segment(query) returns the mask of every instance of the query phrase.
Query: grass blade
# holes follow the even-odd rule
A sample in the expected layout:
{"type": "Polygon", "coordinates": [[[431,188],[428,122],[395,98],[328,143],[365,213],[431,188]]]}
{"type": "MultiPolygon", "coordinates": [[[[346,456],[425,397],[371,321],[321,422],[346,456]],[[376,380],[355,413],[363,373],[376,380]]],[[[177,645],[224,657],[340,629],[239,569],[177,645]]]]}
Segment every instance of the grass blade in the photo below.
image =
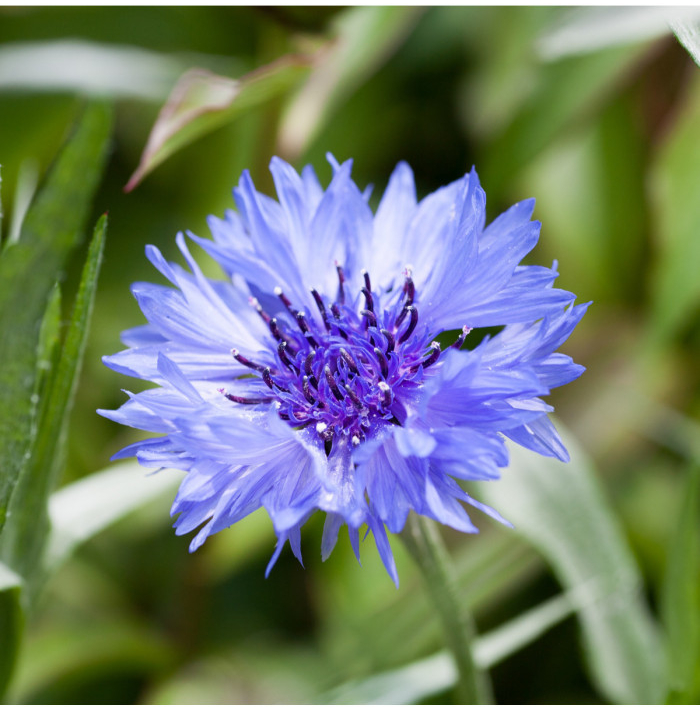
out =
{"type": "Polygon", "coordinates": [[[27,213],[19,242],[4,247],[0,259],[0,353],[0,389],[3,393],[3,405],[0,412],[0,533],[5,525],[9,501],[31,445],[36,402],[31,399],[35,392],[39,328],[49,295],[70,252],[77,243],[104,161],[110,125],[110,113],[103,105],[94,105],[87,109],[74,135],[62,151],[37,198],[27,213]]]}
{"type": "Polygon", "coordinates": [[[698,537],[698,523],[700,519],[700,467],[696,466],[689,473],[677,529],[670,543],[664,586],[662,590],[661,607],[666,632],[671,703],[693,703],[700,688],[698,680],[700,665],[700,621],[698,613],[700,606],[700,541],[698,537]]]}
{"type": "Polygon", "coordinates": [[[517,532],[532,543],[548,561],[565,589],[584,589],[590,598],[583,601],[578,615],[590,674],[593,683],[609,701],[621,703],[659,703],[665,692],[662,652],[657,630],[640,595],[642,581],[632,554],[599,487],[591,464],[570,436],[563,436],[572,458],[568,465],[511,445],[511,463],[500,482],[480,485],[478,493],[515,525],[517,532]]]}
{"type": "Polygon", "coordinates": [[[31,588],[48,530],[47,498],[55,485],[63,464],[63,448],[87,337],[104,245],[106,225],[106,215],[98,221],[86,260],[69,327],[61,351],[60,358],[49,375],[39,407],[38,428],[31,453],[10,503],[12,522],[3,536],[1,549],[3,558],[26,578],[31,588]]]}

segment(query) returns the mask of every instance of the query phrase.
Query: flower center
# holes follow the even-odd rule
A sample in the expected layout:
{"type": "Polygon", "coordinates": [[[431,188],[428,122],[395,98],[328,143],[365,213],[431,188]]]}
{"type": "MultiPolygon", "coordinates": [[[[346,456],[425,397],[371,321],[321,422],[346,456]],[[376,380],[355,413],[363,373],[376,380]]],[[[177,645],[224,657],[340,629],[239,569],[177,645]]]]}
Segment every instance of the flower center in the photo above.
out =
{"type": "MultiPolygon", "coordinates": [[[[379,294],[373,292],[369,273],[363,272],[364,284],[354,305],[346,302],[346,280],[342,267],[337,264],[338,294],[334,303],[327,304],[314,288],[311,292],[322,322],[296,309],[280,288],[275,290],[289,317],[275,318],[266,313],[255,298],[250,301],[268,326],[277,343],[274,366],[259,365],[233,350],[234,358],[257,373],[269,390],[269,394],[254,399],[224,394],[232,401],[242,404],[275,403],[281,418],[297,429],[315,425],[316,434],[328,445],[337,436],[345,436],[356,446],[387,423],[400,425],[405,417],[403,406],[395,399],[401,389],[415,387],[423,378],[423,372],[440,358],[441,348],[437,341],[431,341],[427,328],[418,328],[419,316],[415,303],[416,291],[409,268],[405,273],[404,285],[399,297],[388,297],[391,302],[387,308],[381,310],[379,294]]],[[[465,327],[453,346],[459,348],[470,329],[465,327]]]]}

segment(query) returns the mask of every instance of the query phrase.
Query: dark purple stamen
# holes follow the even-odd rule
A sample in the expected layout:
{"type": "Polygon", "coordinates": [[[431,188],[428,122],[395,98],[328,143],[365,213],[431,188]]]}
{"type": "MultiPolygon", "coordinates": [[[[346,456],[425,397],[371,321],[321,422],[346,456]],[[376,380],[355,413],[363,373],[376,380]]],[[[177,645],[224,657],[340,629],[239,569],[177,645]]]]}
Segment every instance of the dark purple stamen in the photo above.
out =
{"type": "Polygon", "coordinates": [[[314,347],[318,347],[318,343],[313,336],[310,331],[310,329],[306,320],[304,312],[298,312],[296,315],[296,319],[300,329],[305,336],[308,342],[314,347]]]}
{"type": "Polygon", "coordinates": [[[251,297],[249,299],[250,304],[253,306],[264,321],[264,322],[269,323],[271,318],[263,309],[257,298],[251,297]]]}
{"type": "Polygon", "coordinates": [[[278,322],[276,318],[269,319],[269,328],[272,334],[278,342],[284,341],[284,336],[280,330],[278,322]]]}
{"type": "Polygon", "coordinates": [[[415,285],[411,277],[410,273],[407,273],[403,289],[403,291],[406,295],[406,301],[405,305],[409,305],[413,304],[415,295],[415,285]]]}
{"type": "Polygon", "coordinates": [[[400,336],[399,342],[402,343],[406,341],[410,336],[413,332],[417,324],[418,320],[418,312],[416,307],[412,305],[407,305],[401,313],[405,313],[410,314],[410,321],[408,326],[404,333],[400,336]]]}
{"type": "Polygon", "coordinates": [[[285,307],[292,316],[296,318],[297,312],[293,307],[291,302],[287,296],[284,293],[281,288],[277,287],[274,290],[274,292],[283,303],[285,307]]]}
{"type": "Polygon", "coordinates": [[[311,404],[315,404],[316,402],[311,392],[310,387],[310,380],[308,376],[304,376],[302,382],[302,388],[303,394],[307,401],[311,404]]]}
{"type": "Polygon", "coordinates": [[[366,300],[366,304],[367,310],[374,311],[374,303],[372,295],[370,290],[365,287],[364,286],[361,290],[366,300]]]}
{"type": "Polygon", "coordinates": [[[345,297],[344,286],[345,278],[343,270],[341,265],[336,262],[336,266],[338,277],[339,282],[339,286],[338,299],[341,304],[345,304],[345,297]]]}
{"type": "Polygon", "coordinates": [[[392,402],[392,397],[391,388],[384,382],[378,382],[378,387],[382,394],[382,404],[386,407],[390,406],[392,402]]]}
{"type": "Polygon", "coordinates": [[[344,386],[348,396],[351,400],[355,407],[360,411],[365,407],[362,402],[354,390],[347,384],[344,386]]]}
{"type": "Polygon", "coordinates": [[[305,360],[304,365],[304,370],[312,386],[313,386],[317,389],[318,383],[313,373],[312,366],[316,354],[315,350],[311,350],[308,354],[305,360]]]}
{"type": "Polygon", "coordinates": [[[322,317],[326,330],[330,332],[330,325],[328,322],[326,309],[322,299],[320,295],[316,289],[312,289],[311,292],[314,299],[317,305],[319,311],[322,317]]]}
{"type": "Polygon", "coordinates": [[[296,367],[289,357],[289,355],[287,351],[288,347],[288,343],[284,341],[279,344],[277,349],[280,360],[291,370],[296,373],[298,371],[296,367]]]}
{"type": "Polygon", "coordinates": [[[456,349],[460,349],[465,341],[467,335],[471,332],[472,328],[470,328],[465,325],[462,329],[462,331],[456,340],[450,346],[456,349]]]}
{"type": "Polygon", "coordinates": [[[370,277],[367,271],[363,269],[362,272],[363,277],[365,285],[366,289],[371,292],[371,286],[370,277]]]}
{"type": "Polygon", "coordinates": [[[374,312],[368,309],[364,309],[360,311],[360,314],[367,318],[368,323],[368,327],[372,327],[376,328],[377,324],[377,320],[374,312]]]}
{"type": "Polygon", "coordinates": [[[424,368],[429,366],[433,364],[437,361],[440,356],[441,352],[441,347],[438,341],[433,341],[431,344],[431,348],[432,350],[429,356],[424,360],[422,364],[424,368]]]}
{"type": "Polygon", "coordinates": [[[249,368],[262,372],[266,367],[265,365],[260,365],[253,362],[241,354],[235,348],[231,350],[232,356],[240,363],[249,368]]]}
{"type": "Polygon", "coordinates": [[[386,357],[383,351],[377,347],[375,347],[374,352],[380,365],[382,376],[387,379],[389,373],[388,366],[388,362],[386,357]]]}
{"type": "MultiPolygon", "coordinates": [[[[337,320],[341,320],[341,313],[339,307],[336,303],[333,303],[331,307],[332,314],[337,320]]],[[[343,329],[338,326],[336,326],[340,335],[344,339],[348,340],[348,335],[343,329]]]]}
{"type": "Polygon", "coordinates": [[[218,389],[219,393],[223,394],[227,399],[235,403],[253,405],[251,404],[269,403],[275,400],[271,397],[246,397],[238,396],[231,394],[227,393],[224,389],[218,389]]]}
{"type": "Polygon", "coordinates": [[[272,390],[274,386],[271,375],[271,371],[269,367],[266,367],[262,373],[262,378],[266,385],[272,390]]]}
{"type": "Polygon", "coordinates": [[[347,364],[349,369],[355,374],[359,374],[359,370],[355,361],[351,354],[344,348],[340,348],[340,354],[343,359],[347,364]]]}
{"type": "Polygon", "coordinates": [[[386,338],[388,343],[386,351],[387,355],[393,351],[395,346],[395,340],[394,336],[390,331],[385,329],[381,329],[380,331],[382,335],[386,338]]]}
{"type": "Polygon", "coordinates": [[[324,366],[324,374],[330,388],[334,395],[338,401],[343,401],[343,396],[334,378],[329,365],[324,366]]]}

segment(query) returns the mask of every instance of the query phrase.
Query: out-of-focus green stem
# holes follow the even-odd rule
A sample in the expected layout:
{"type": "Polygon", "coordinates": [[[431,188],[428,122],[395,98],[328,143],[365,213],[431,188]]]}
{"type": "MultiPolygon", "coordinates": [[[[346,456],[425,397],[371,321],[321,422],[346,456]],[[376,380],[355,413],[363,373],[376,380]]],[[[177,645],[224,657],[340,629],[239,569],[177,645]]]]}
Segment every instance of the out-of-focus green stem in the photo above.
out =
{"type": "Polygon", "coordinates": [[[447,645],[452,653],[457,667],[459,676],[456,688],[459,702],[463,704],[488,704],[492,703],[490,682],[486,674],[478,670],[474,662],[471,648],[475,637],[475,625],[470,614],[460,609],[457,599],[457,590],[449,557],[435,524],[430,520],[412,513],[409,518],[401,536],[409,552],[418,565],[424,578],[428,590],[442,623],[447,645]]]}

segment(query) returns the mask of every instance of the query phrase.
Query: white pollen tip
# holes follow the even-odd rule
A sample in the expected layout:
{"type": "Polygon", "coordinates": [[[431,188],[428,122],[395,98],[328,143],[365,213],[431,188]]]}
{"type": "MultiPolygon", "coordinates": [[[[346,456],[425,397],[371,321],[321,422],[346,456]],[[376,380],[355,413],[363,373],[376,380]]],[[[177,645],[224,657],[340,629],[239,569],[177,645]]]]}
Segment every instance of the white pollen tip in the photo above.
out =
{"type": "Polygon", "coordinates": [[[232,356],[235,357],[239,354],[239,352],[236,348],[232,348],[231,351],[232,356]]]}
{"type": "Polygon", "coordinates": [[[436,349],[440,349],[441,347],[440,343],[437,341],[432,341],[431,344],[431,348],[436,349]]]}
{"type": "Polygon", "coordinates": [[[381,391],[386,392],[390,390],[390,387],[384,382],[379,381],[381,382],[378,382],[378,386],[381,391]]]}
{"type": "Polygon", "coordinates": [[[283,292],[281,287],[277,286],[273,289],[274,294],[277,296],[281,295],[283,292]]]}
{"type": "Polygon", "coordinates": [[[360,440],[358,436],[354,435],[351,439],[351,442],[353,446],[357,446],[360,444],[360,440]]]}
{"type": "Polygon", "coordinates": [[[413,265],[411,264],[407,264],[405,267],[405,275],[410,277],[412,274],[413,269],[413,265]]]}
{"type": "Polygon", "coordinates": [[[322,422],[318,422],[316,425],[316,429],[317,433],[321,434],[326,430],[327,430],[328,426],[326,423],[322,422]]]}

